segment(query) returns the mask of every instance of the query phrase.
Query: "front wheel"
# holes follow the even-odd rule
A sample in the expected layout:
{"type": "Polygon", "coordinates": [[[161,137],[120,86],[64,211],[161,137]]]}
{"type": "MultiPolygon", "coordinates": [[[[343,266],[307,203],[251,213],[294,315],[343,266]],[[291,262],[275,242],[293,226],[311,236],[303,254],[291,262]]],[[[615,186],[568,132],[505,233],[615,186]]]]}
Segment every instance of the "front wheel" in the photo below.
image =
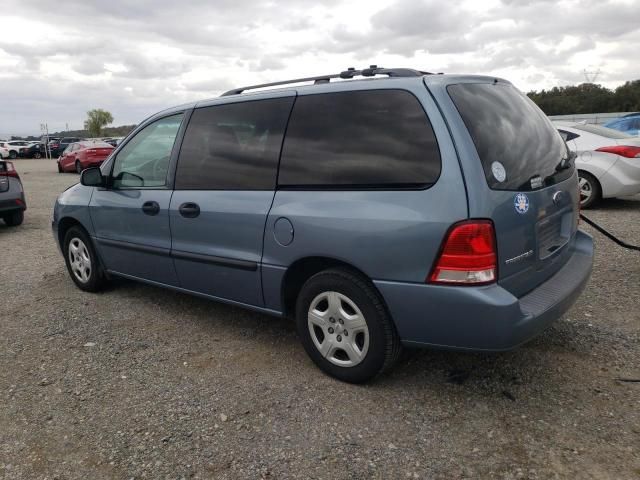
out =
{"type": "Polygon", "coordinates": [[[42,158],[42,154],[39,152],[35,152],[33,156],[33,158],[38,159],[42,158]]]}
{"type": "Polygon", "coordinates": [[[58,173],[63,173],[63,169],[59,161],[56,161],[57,165],[58,173]]]}
{"type": "Polygon", "coordinates": [[[316,274],[305,283],[297,299],[296,318],[298,333],[306,351],[319,368],[330,375],[347,382],[361,383],[369,380],[393,365],[399,356],[401,348],[399,339],[393,323],[379,294],[368,280],[346,269],[331,269],[316,274]]]}
{"type": "Polygon", "coordinates": [[[595,177],[589,173],[584,171],[579,171],[578,175],[580,198],[580,205],[582,209],[587,209],[596,205],[601,200],[601,188],[599,183],[595,177]]]}
{"type": "Polygon", "coordinates": [[[76,160],[75,165],[75,169],[78,174],[82,174],[81,173],[83,169],[81,165],[80,161],[76,160]]]}
{"type": "Polygon", "coordinates": [[[86,232],[81,227],[75,226],[69,229],[65,236],[63,246],[65,260],[68,271],[73,281],[80,289],[91,292],[97,292],[103,288],[105,281],[105,276],[99,263],[97,255],[90,239],[86,232]]]}
{"type": "Polygon", "coordinates": [[[9,155],[10,159],[16,159],[18,156],[17,152],[15,151],[10,151],[9,155]]]}

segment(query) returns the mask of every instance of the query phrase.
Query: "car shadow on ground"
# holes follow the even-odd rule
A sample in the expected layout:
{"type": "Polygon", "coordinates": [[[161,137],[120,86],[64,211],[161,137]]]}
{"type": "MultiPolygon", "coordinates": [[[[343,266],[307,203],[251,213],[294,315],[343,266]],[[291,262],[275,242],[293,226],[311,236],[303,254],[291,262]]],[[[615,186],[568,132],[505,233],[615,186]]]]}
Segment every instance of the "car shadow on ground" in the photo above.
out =
{"type": "MultiPolygon", "coordinates": [[[[557,355],[589,355],[589,345],[577,339],[583,336],[578,325],[560,319],[555,325],[527,344],[511,351],[479,353],[436,349],[405,349],[395,368],[368,383],[364,388],[382,389],[399,388],[406,392],[414,391],[417,395],[426,388],[438,388],[453,389],[463,395],[472,394],[480,397],[497,398],[511,402],[517,401],[526,386],[542,383],[549,384],[550,378],[557,374],[557,355]]],[[[108,289],[110,295],[124,295],[139,301],[153,303],[178,322],[183,321],[184,312],[189,312],[189,320],[194,321],[215,339],[220,329],[240,345],[250,337],[250,342],[245,343],[248,354],[255,354],[256,343],[261,344],[257,351],[271,351],[276,343],[295,357],[301,363],[296,367],[305,370],[303,375],[314,381],[328,381],[341,385],[340,381],[325,377],[306,355],[297,335],[293,319],[273,317],[226,304],[192,296],[181,292],[168,291],[158,295],[160,288],[118,278],[108,289]]],[[[556,387],[563,388],[559,375],[556,387]]]]}
{"type": "Polygon", "coordinates": [[[581,211],[588,216],[589,213],[594,213],[600,211],[615,211],[626,210],[633,211],[640,208],[640,197],[628,197],[624,198],[612,198],[602,199],[594,208],[581,211]]]}

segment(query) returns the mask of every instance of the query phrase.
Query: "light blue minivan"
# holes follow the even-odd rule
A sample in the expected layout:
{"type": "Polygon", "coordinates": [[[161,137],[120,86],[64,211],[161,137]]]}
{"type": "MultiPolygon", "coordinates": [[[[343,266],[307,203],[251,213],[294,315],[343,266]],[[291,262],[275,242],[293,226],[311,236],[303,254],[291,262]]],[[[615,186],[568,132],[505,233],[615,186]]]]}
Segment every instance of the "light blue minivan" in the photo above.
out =
{"type": "Polygon", "coordinates": [[[126,277],[279,316],[295,317],[299,335],[308,354],[322,370],[344,381],[364,382],[393,365],[403,346],[490,351],[510,350],[535,336],[572,306],[587,282],[592,268],[593,239],[578,229],[579,196],[573,159],[560,135],[542,112],[509,82],[491,77],[432,74],[409,69],[371,68],[235,89],[217,98],[165,110],[145,120],[124,140],[101,167],[83,170],[80,183],[61,193],[54,207],[53,230],[73,282],[84,291],[97,291],[112,276],[126,277]]]}

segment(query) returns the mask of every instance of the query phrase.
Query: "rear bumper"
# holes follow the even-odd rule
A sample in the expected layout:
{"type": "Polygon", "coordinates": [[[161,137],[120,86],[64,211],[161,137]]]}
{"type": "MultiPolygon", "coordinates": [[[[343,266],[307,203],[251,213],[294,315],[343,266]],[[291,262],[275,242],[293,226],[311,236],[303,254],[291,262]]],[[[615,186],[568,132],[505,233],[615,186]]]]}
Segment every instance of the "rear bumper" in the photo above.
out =
{"type": "Polygon", "coordinates": [[[4,214],[13,212],[18,211],[25,211],[27,207],[23,193],[20,196],[14,199],[4,200],[0,200],[0,213],[4,214]]]}
{"type": "Polygon", "coordinates": [[[593,242],[591,237],[583,232],[578,231],[572,253],[565,265],[552,277],[532,291],[519,299],[497,284],[481,287],[455,287],[378,281],[374,282],[384,297],[403,343],[408,346],[442,348],[484,351],[499,351],[512,349],[536,336],[564,314],[574,303],[586,285],[591,274],[593,259],[593,242]]]}

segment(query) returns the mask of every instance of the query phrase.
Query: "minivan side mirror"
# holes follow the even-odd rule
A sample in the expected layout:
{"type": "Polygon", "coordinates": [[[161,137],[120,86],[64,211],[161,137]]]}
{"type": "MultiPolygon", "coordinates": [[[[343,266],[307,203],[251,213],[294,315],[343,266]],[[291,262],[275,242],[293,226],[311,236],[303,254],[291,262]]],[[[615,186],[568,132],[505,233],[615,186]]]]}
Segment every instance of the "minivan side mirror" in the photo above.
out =
{"type": "Polygon", "coordinates": [[[105,183],[100,168],[96,167],[92,167],[86,169],[81,172],[80,183],[85,186],[102,187],[105,183]]]}

